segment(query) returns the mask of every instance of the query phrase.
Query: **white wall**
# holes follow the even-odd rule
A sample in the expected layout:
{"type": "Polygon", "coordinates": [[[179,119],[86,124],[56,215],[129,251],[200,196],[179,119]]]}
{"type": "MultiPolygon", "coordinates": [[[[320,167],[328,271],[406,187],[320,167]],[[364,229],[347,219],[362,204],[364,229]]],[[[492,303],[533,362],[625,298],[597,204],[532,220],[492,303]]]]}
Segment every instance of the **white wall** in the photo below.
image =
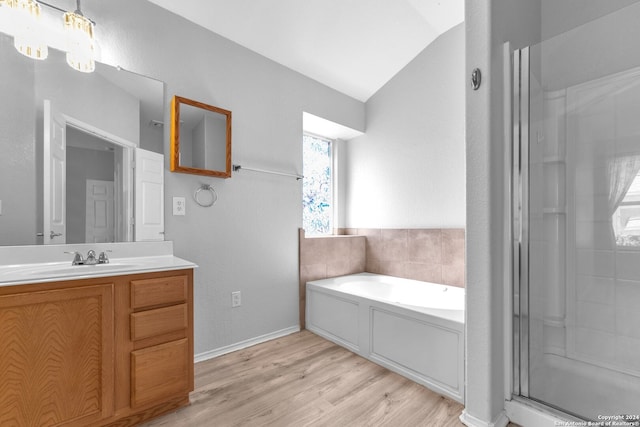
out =
{"type": "Polygon", "coordinates": [[[465,179],[464,56],[465,49],[464,24],[460,24],[435,40],[380,90],[366,102],[367,134],[343,143],[345,158],[341,178],[344,195],[345,223],[339,226],[354,228],[452,228],[465,226],[465,179]]]}
{"type": "MultiPolygon", "coordinates": [[[[166,156],[165,192],[166,239],[173,240],[176,255],[200,264],[195,274],[195,353],[203,353],[298,325],[298,229],[301,225],[301,184],[294,179],[240,171],[227,180],[168,172],[168,156],[166,156]],[[218,202],[211,208],[200,208],[192,199],[193,192],[203,182],[213,185],[218,194],[218,202]],[[172,216],[170,202],[174,196],[186,197],[186,216],[172,216]],[[242,290],[242,307],[230,309],[231,291],[242,290]]],[[[169,123],[169,98],[175,94],[230,110],[233,114],[233,161],[244,166],[300,173],[302,169],[301,141],[302,129],[302,112],[306,111],[359,130],[364,130],[364,104],[341,94],[151,4],[145,1],[114,0],[107,2],[92,2],[85,5],[83,13],[97,22],[96,34],[101,46],[103,61],[162,80],[167,83],[165,123],[169,123]]],[[[165,153],[168,153],[169,126],[165,126],[165,153]]]]}

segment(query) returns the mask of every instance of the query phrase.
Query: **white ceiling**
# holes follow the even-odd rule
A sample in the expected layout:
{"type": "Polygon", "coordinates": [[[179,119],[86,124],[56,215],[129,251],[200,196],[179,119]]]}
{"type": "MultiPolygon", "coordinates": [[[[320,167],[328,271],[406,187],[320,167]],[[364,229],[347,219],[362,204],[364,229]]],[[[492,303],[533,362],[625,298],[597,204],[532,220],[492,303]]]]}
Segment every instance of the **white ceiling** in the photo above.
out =
{"type": "Polygon", "coordinates": [[[245,47],[354,98],[365,101],[387,82],[438,36],[464,20],[464,0],[231,0],[150,0],[150,1],[245,47]]]}

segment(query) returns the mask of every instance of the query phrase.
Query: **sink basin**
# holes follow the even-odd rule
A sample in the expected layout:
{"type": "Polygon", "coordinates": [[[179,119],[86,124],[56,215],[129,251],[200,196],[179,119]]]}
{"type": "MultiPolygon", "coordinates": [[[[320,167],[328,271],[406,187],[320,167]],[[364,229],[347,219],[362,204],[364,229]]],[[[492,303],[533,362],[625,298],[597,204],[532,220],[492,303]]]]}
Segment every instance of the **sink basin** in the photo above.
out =
{"type": "Polygon", "coordinates": [[[40,267],[40,266],[33,269],[29,272],[32,275],[37,275],[39,276],[44,274],[57,277],[64,276],[87,275],[99,274],[103,272],[133,269],[140,265],[121,263],[110,263],[108,264],[82,265],[72,266],[68,266],[68,264],[64,266],[54,265],[56,266],[49,265],[40,267]]]}

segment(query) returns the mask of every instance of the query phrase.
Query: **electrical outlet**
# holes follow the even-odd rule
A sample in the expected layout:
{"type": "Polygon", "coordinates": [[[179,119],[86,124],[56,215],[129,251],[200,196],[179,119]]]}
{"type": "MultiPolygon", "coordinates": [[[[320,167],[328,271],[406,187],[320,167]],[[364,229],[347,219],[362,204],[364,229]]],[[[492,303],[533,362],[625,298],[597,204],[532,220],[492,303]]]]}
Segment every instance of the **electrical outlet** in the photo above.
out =
{"type": "Polygon", "coordinates": [[[236,291],[231,293],[231,303],[232,307],[237,307],[241,306],[241,293],[240,291],[236,291]]]}
{"type": "Polygon", "coordinates": [[[173,197],[173,215],[176,216],[184,216],[186,213],[185,203],[185,198],[183,197],[173,197]]]}

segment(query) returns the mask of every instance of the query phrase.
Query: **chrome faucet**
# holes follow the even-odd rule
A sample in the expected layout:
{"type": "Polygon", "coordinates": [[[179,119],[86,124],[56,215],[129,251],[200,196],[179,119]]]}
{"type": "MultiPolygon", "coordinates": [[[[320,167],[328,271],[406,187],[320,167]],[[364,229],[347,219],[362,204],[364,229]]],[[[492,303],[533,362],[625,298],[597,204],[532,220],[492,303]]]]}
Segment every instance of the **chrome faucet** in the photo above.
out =
{"type": "Polygon", "coordinates": [[[66,252],[64,253],[69,253],[74,255],[74,257],[72,261],[72,266],[79,265],[83,265],[85,261],[80,253],[76,251],[77,252],[66,252]]]}
{"type": "Polygon", "coordinates": [[[87,256],[87,257],[84,263],[86,265],[94,265],[98,263],[98,261],[96,258],[96,254],[94,250],[89,250],[87,256]]]}
{"type": "Polygon", "coordinates": [[[104,251],[99,254],[98,261],[99,264],[105,264],[109,263],[109,259],[106,253],[106,252],[110,252],[108,251],[104,251]]]}
{"type": "Polygon", "coordinates": [[[81,265],[88,265],[105,264],[109,263],[109,259],[106,252],[111,252],[108,250],[100,253],[96,259],[96,252],[93,250],[89,250],[86,259],[83,258],[82,254],[76,251],[74,252],[64,252],[75,255],[72,261],[72,266],[81,265]]]}

